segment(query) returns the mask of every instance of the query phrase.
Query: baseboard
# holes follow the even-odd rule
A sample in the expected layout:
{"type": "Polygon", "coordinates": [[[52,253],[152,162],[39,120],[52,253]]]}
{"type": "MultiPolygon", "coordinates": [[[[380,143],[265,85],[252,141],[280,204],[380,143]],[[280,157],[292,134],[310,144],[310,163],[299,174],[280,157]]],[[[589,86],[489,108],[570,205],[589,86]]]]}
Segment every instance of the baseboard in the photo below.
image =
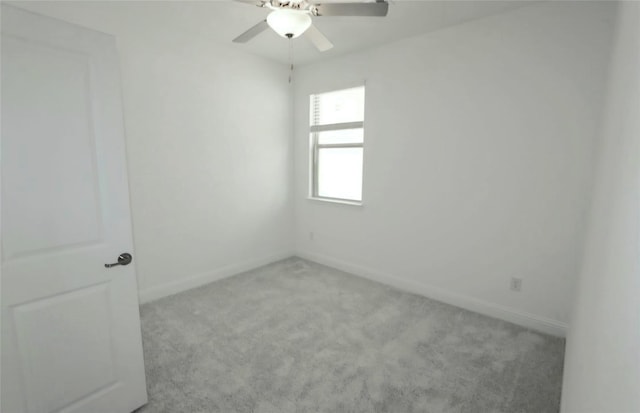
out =
{"type": "Polygon", "coordinates": [[[568,325],[560,321],[547,318],[518,310],[449,291],[412,280],[403,279],[368,268],[312,252],[298,250],[295,255],[301,258],[322,264],[400,289],[468,310],[516,324],[536,331],[560,337],[566,337],[568,325]]]}
{"type": "Polygon", "coordinates": [[[155,300],[191,289],[241,273],[284,259],[288,258],[296,254],[291,251],[285,251],[280,253],[270,255],[230,265],[208,272],[198,274],[171,282],[149,288],[139,291],[139,300],[141,304],[155,300]]]}

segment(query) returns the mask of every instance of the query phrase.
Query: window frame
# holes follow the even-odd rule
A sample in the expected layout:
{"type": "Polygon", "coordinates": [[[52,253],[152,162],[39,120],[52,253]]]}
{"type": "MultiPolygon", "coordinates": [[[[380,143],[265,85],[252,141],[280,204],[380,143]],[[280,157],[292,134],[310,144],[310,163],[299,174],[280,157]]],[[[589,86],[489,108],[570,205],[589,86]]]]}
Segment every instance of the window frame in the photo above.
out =
{"type": "MultiPolygon", "coordinates": [[[[362,205],[364,194],[364,121],[360,121],[318,125],[309,125],[311,153],[310,172],[311,178],[309,199],[353,205],[362,205]],[[361,196],[359,200],[355,199],[328,197],[319,195],[319,154],[321,149],[348,149],[350,148],[357,148],[362,149],[362,169],[361,196]],[[362,142],[348,143],[319,144],[319,134],[324,132],[350,130],[352,129],[362,129],[363,137],[362,142]]],[[[365,88],[364,84],[322,92],[310,94],[310,102],[312,102],[314,96],[323,94],[343,91],[358,88],[365,88]]],[[[314,104],[310,104],[310,111],[316,110],[314,104]]],[[[364,91],[366,100],[366,89],[364,91]]],[[[362,104],[366,106],[364,100],[362,104]]]]}

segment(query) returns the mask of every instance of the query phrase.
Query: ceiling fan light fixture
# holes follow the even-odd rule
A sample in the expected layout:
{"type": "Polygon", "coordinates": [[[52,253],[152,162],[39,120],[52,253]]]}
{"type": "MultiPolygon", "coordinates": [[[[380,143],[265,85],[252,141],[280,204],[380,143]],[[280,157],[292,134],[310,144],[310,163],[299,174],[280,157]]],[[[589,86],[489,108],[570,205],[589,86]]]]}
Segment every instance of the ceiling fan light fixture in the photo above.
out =
{"type": "Polygon", "coordinates": [[[303,11],[286,9],[273,10],[267,17],[267,23],[273,30],[281,36],[287,38],[296,38],[302,34],[311,26],[312,20],[308,13],[303,11]]]}

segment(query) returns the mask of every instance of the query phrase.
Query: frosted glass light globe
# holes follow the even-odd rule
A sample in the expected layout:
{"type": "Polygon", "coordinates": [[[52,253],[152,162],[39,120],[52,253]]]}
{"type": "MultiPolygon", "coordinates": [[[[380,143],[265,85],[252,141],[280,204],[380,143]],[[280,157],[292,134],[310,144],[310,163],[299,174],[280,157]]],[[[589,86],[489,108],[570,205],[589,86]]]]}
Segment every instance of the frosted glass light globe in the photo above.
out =
{"type": "Polygon", "coordinates": [[[312,22],[310,16],[305,12],[296,10],[280,9],[271,12],[267,17],[267,23],[273,30],[281,36],[287,38],[296,38],[305,32],[310,26],[312,22]]]}

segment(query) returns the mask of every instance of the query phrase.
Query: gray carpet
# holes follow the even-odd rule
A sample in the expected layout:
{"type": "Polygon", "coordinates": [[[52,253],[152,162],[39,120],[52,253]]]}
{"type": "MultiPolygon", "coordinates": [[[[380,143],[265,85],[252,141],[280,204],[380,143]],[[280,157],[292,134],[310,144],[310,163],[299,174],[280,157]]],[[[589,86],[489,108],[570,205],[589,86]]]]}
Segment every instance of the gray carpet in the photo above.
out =
{"type": "Polygon", "coordinates": [[[292,258],[142,306],[142,332],[150,402],[140,412],[225,412],[283,413],[294,412],[387,412],[392,413],[435,412],[558,412],[559,405],[564,347],[564,340],[529,331],[520,327],[411,294],[297,258],[292,258]]]}

